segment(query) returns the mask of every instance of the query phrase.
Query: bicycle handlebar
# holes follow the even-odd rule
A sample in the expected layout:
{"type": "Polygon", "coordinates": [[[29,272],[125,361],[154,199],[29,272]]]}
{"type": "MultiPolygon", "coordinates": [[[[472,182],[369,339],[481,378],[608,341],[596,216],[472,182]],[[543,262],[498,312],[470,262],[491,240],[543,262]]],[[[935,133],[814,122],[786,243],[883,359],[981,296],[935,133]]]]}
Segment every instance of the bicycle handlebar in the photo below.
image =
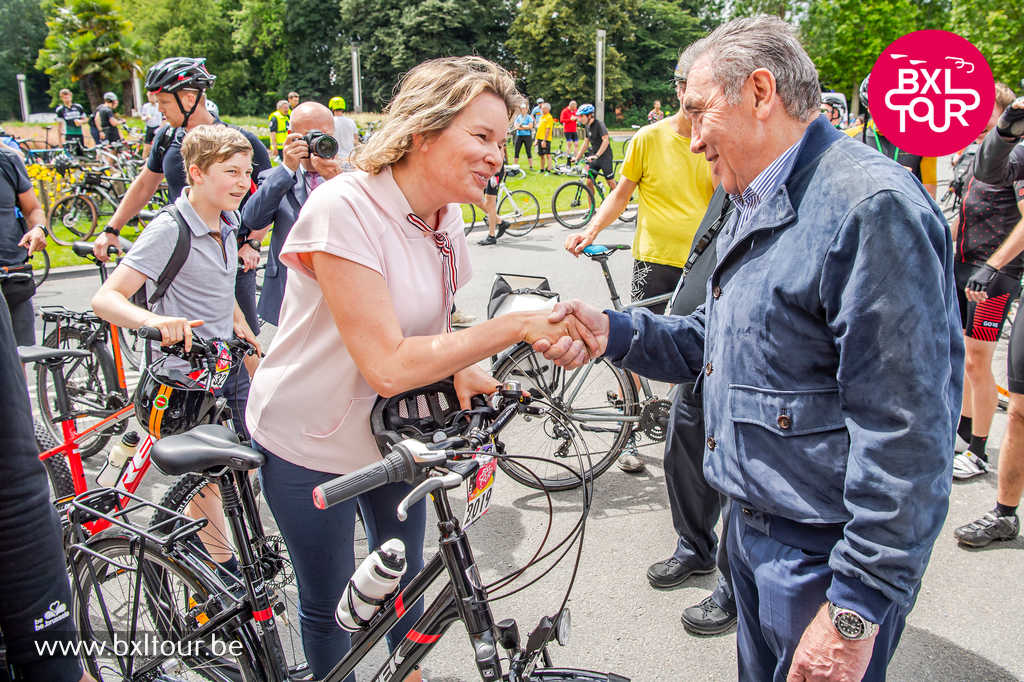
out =
{"type": "MultiPolygon", "coordinates": [[[[214,340],[204,338],[193,333],[191,351],[185,352],[184,347],[184,340],[161,348],[162,352],[176,356],[191,362],[217,358],[219,352],[214,340]]],[[[243,339],[235,338],[220,341],[228,346],[232,353],[233,359],[255,354],[255,347],[243,339]]],[[[150,341],[162,342],[162,333],[156,328],[143,326],[138,329],[137,333],[140,338],[150,341]]]]}

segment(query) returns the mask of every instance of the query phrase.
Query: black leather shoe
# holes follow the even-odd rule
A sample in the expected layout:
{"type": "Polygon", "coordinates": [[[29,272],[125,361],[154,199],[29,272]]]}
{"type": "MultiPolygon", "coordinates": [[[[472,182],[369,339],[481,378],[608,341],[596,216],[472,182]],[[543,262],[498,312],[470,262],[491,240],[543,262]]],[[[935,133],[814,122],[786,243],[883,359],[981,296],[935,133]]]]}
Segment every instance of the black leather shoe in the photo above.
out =
{"type": "Polygon", "coordinates": [[[736,625],[737,617],[719,606],[712,597],[709,596],[701,602],[684,610],[681,619],[684,628],[692,634],[705,636],[721,634],[726,632],[736,625]]]}
{"type": "Polygon", "coordinates": [[[714,572],[716,568],[714,564],[704,568],[681,562],[671,556],[670,558],[656,563],[650,566],[647,572],[647,576],[651,585],[656,588],[669,588],[680,584],[692,575],[702,575],[714,572]]]}

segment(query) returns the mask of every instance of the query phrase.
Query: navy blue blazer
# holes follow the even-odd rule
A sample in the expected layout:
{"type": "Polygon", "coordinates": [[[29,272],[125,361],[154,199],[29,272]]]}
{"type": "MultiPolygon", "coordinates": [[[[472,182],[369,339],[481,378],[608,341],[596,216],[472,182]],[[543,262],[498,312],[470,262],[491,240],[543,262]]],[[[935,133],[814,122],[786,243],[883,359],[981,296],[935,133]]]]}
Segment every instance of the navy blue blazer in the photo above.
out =
{"type": "Polygon", "coordinates": [[[242,222],[254,229],[260,229],[273,222],[273,227],[263,287],[258,304],[258,314],[264,320],[276,326],[279,322],[279,316],[287,279],[287,268],[279,260],[282,247],[307,197],[302,172],[292,175],[285,166],[281,165],[260,173],[258,180],[259,187],[242,208],[242,222]]]}

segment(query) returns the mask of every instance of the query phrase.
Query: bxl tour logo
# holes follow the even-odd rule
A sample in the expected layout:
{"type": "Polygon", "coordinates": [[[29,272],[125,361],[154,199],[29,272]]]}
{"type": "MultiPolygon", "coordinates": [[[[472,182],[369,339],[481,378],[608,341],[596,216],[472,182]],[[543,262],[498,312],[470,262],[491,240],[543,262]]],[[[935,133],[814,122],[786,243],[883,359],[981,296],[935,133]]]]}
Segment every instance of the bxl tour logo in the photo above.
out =
{"type": "Polygon", "coordinates": [[[883,135],[900,149],[921,156],[943,156],[963,149],[983,131],[993,112],[995,94],[993,77],[986,59],[969,41],[953,33],[937,30],[926,30],[908,34],[891,43],[877,60],[870,75],[868,96],[871,117],[883,135]]]}

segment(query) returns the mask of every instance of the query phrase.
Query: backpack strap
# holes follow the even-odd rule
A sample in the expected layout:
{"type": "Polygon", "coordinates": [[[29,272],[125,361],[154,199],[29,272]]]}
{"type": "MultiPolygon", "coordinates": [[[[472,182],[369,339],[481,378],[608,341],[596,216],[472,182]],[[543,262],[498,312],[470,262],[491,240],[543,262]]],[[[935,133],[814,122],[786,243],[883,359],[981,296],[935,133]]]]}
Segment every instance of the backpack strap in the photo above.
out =
{"type": "Polygon", "coordinates": [[[178,226],[178,235],[174,249],[169,260],[160,274],[156,282],[156,288],[147,301],[151,305],[163,297],[168,287],[180,271],[187,259],[191,249],[191,231],[187,223],[176,206],[172,203],[161,209],[161,213],[165,212],[174,218],[178,226]]]}

